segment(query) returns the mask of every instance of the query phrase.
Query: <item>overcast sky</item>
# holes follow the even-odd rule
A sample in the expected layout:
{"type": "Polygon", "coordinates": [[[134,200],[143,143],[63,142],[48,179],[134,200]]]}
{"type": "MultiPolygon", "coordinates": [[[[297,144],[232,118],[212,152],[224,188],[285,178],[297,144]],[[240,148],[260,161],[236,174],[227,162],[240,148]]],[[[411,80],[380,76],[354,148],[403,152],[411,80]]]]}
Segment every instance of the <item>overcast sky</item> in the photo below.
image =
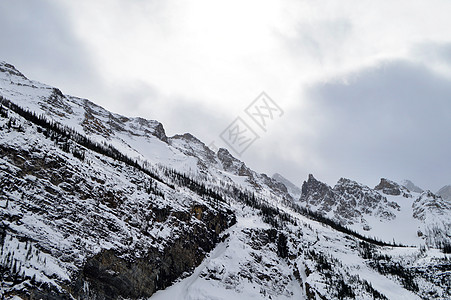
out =
{"type": "Polygon", "coordinates": [[[445,184],[451,184],[451,17],[451,1],[414,1],[323,1],[278,0],[270,1],[237,1],[77,0],[1,0],[0,5],[0,59],[13,64],[28,77],[60,88],[64,93],[87,98],[115,112],[130,116],[140,116],[162,122],[168,135],[190,132],[208,144],[225,145],[219,135],[236,117],[241,117],[260,137],[239,157],[254,169],[269,174],[279,172],[300,186],[310,173],[333,186],[340,177],[347,177],[374,187],[382,176],[398,181],[407,177],[422,187],[435,191],[445,184]],[[264,90],[285,113],[269,123],[265,133],[243,111],[264,90]]]}

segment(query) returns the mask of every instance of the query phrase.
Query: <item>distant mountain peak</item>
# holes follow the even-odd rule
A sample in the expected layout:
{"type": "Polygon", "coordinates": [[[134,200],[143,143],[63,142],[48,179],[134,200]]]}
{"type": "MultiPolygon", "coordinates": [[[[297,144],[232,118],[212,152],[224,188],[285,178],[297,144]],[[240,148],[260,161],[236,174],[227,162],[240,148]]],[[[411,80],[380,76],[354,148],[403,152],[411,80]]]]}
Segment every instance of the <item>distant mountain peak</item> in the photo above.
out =
{"type": "Polygon", "coordinates": [[[447,201],[451,201],[451,185],[447,185],[438,190],[436,194],[442,197],[442,199],[446,200],[447,201]]]}
{"type": "Polygon", "coordinates": [[[335,194],[332,188],[326,184],[319,181],[311,174],[308,175],[308,180],[303,183],[301,191],[302,193],[300,199],[300,201],[307,203],[307,206],[314,206],[323,205],[323,211],[330,211],[331,207],[335,204],[336,200],[335,194]]]}
{"type": "Polygon", "coordinates": [[[274,175],[273,173],[272,179],[276,180],[278,182],[282,183],[287,189],[291,196],[295,199],[299,199],[299,196],[300,198],[302,192],[300,188],[301,187],[299,187],[290,181],[280,174],[279,173],[275,173],[274,175]]]}
{"type": "MultiPolygon", "coordinates": [[[[308,177],[308,178],[307,182],[310,183],[319,182],[317,183],[322,183],[322,182],[315,178],[313,174],[309,174],[308,177]]],[[[304,182],[305,184],[305,181],[304,182]]]]}
{"type": "Polygon", "coordinates": [[[409,191],[417,193],[422,193],[424,190],[413,183],[411,180],[406,179],[402,181],[401,185],[408,189],[409,191]]]}

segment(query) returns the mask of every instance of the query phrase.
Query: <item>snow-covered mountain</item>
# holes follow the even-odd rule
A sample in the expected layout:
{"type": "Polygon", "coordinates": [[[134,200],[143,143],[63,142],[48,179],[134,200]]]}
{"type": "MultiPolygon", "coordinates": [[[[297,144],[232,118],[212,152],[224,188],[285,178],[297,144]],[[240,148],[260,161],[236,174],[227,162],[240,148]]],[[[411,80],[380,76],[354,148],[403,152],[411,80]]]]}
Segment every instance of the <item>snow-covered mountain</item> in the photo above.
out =
{"type": "Polygon", "coordinates": [[[406,179],[407,180],[403,180],[401,184],[410,191],[413,192],[418,193],[422,193],[424,190],[416,185],[410,180],[406,179]]]}
{"type": "Polygon", "coordinates": [[[451,201],[451,185],[446,185],[436,192],[437,195],[441,196],[444,200],[451,201]]]}
{"type": "Polygon", "coordinates": [[[299,196],[300,198],[302,192],[300,188],[301,187],[299,187],[287,179],[280,174],[279,173],[275,173],[271,178],[285,185],[289,194],[294,198],[292,199],[299,199],[299,196]]]}
{"type": "Polygon", "coordinates": [[[449,251],[449,229],[443,230],[442,224],[449,224],[449,206],[430,192],[417,195],[387,180],[374,189],[342,178],[333,189],[312,177],[303,185],[299,202],[288,183],[252,170],[225,149],[214,152],[190,133],[167,137],[161,123],[140,118],[131,118],[112,113],[86,99],[66,95],[56,88],[28,79],[11,65],[3,62],[0,66],[0,187],[0,294],[6,299],[203,299],[443,299],[451,297],[449,251]],[[393,221],[410,233],[412,229],[423,246],[405,247],[390,245],[393,235],[379,229],[393,221]],[[413,218],[401,213],[410,204],[413,218]],[[433,227],[419,227],[411,220],[418,220],[433,227]]]}

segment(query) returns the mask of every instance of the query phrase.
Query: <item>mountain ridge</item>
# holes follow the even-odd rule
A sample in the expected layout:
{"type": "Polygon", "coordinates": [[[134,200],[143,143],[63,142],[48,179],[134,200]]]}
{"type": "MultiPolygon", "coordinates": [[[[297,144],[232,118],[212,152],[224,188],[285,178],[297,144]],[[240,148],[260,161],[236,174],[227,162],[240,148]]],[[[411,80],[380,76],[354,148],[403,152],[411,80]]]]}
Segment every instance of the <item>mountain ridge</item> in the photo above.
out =
{"type": "MultiPolygon", "coordinates": [[[[0,92],[2,97],[19,107],[2,106],[0,124],[0,176],[3,188],[0,193],[1,233],[1,275],[3,279],[0,291],[5,297],[50,297],[54,299],[89,298],[96,299],[139,298],[166,299],[173,295],[203,299],[249,299],[331,299],[342,298],[411,299],[448,297],[451,291],[441,284],[450,278],[440,270],[449,266],[439,249],[398,247],[359,237],[320,217],[309,216],[296,207],[301,202],[291,196],[286,185],[266,175],[255,172],[224,148],[215,153],[202,142],[190,134],[167,137],[160,122],[138,118],[130,118],[109,112],[85,99],[65,95],[58,89],[29,80],[13,67],[0,62],[0,92]],[[429,273],[421,273],[426,267],[429,273]]],[[[348,179],[340,179],[334,189],[320,182],[310,175],[311,186],[305,189],[321,204],[321,194],[315,194],[318,185],[335,201],[341,202],[341,221],[346,223],[347,195],[379,215],[389,208],[378,205],[391,202],[377,191],[348,179]]],[[[425,194],[417,204],[419,215],[427,221],[432,213],[445,209],[434,205],[433,196],[425,194]]]]}

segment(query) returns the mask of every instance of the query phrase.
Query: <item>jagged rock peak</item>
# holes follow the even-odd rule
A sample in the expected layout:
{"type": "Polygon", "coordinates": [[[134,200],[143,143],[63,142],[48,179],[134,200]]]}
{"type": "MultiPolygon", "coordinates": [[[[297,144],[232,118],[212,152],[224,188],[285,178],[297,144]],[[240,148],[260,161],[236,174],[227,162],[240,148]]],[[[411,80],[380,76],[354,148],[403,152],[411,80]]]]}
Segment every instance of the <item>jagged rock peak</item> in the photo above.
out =
{"type": "Polygon", "coordinates": [[[181,135],[177,134],[171,137],[171,139],[183,139],[192,142],[196,142],[194,143],[200,144],[205,146],[205,144],[193,135],[189,133],[185,133],[181,135]]]}
{"type": "Polygon", "coordinates": [[[319,181],[310,173],[307,181],[304,181],[301,190],[301,196],[300,201],[306,201],[313,202],[309,204],[317,205],[322,199],[328,202],[334,202],[335,196],[331,187],[326,184],[319,181]]]}
{"type": "Polygon", "coordinates": [[[363,190],[361,189],[370,190],[370,188],[356,181],[346,178],[343,177],[339,179],[333,189],[336,190],[341,190],[349,188],[354,189],[363,190]]]}
{"type": "Polygon", "coordinates": [[[27,79],[21,72],[17,70],[14,66],[3,61],[0,61],[0,72],[4,72],[9,74],[12,75],[18,76],[24,79],[27,79]]]}
{"type": "Polygon", "coordinates": [[[303,186],[308,185],[313,185],[326,186],[330,188],[328,185],[316,179],[313,174],[309,174],[308,176],[308,180],[303,182],[303,186]]]}
{"type": "Polygon", "coordinates": [[[371,188],[356,181],[346,178],[340,178],[337,182],[333,189],[336,192],[340,194],[353,195],[360,197],[363,193],[376,194],[378,194],[371,189],[371,188]]]}
{"type": "Polygon", "coordinates": [[[209,163],[214,165],[217,163],[216,154],[200,140],[192,134],[188,133],[174,135],[169,138],[169,144],[175,147],[184,153],[189,156],[198,157],[199,159],[198,163],[201,168],[206,169],[210,168],[209,163]]]}
{"type": "Polygon", "coordinates": [[[233,165],[234,162],[238,162],[238,158],[237,160],[227,149],[223,148],[219,148],[217,155],[218,158],[222,163],[225,169],[233,165]]]}
{"type": "Polygon", "coordinates": [[[168,142],[168,138],[167,137],[162,123],[158,122],[157,126],[155,128],[155,136],[161,140],[165,142],[168,142]]]}
{"type": "Polygon", "coordinates": [[[387,179],[385,178],[381,178],[380,183],[373,189],[380,191],[385,194],[397,196],[401,194],[401,186],[395,182],[387,179]]]}
{"type": "Polygon", "coordinates": [[[429,190],[425,190],[427,191],[424,191],[420,197],[420,198],[423,197],[428,197],[434,200],[438,199],[436,198],[441,198],[441,197],[435,194],[429,190]]]}
{"type": "Polygon", "coordinates": [[[218,157],[219,155],[224,156],[228,156],[234,158],[226,148],[219,148],[218,153],[218,157]]]}
{"type": "Polygon", "coordinates": [[[251,170],[245,165],[245,163],[239,160],[232,155],[228,150],[224,148],[220,148],[217,153],[217,156],[221,163],[225,171],[231,172],[237,175],[242,176],[251,176],[252,174],[251,170]]]}
{"type": "Polygon", "coordinates": [[[356,182],[346,178],[343,177],[341,178],[337,181],[337,185],[343,185],[352,183],[356,183],[356,182]]]}
{"type": "Polygon", "coordinates": [[[308,182],[321,182],[315,178],[313,174],[309,174],[308,177],[307,183],[308,182]]]}

